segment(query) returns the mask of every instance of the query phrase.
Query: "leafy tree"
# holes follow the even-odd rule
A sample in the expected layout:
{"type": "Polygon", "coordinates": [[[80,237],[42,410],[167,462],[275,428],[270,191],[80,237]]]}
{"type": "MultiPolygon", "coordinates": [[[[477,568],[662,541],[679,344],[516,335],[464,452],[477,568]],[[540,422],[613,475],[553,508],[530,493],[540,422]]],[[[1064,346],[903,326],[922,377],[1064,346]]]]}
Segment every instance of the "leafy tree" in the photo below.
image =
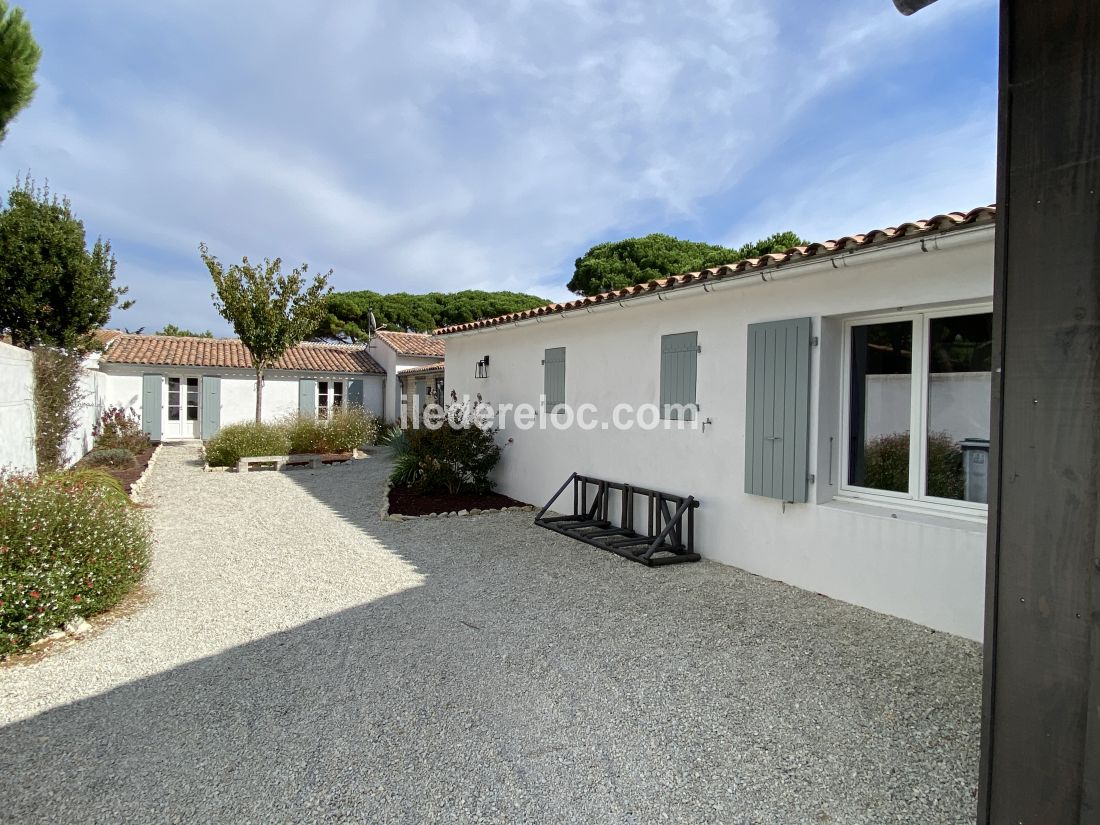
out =
{"type": "Polygon", "coordinates": [[[325,315],[325,301],[331,290],[327,284],[332,272],[315,276],[311,285],[305,286],[308,266],[304,264],[287,275],[281,273],[281,259],[265,259],[263,265],[253,265],[245,256],[240,264],[232,264],[226,269],[208,250],[204,243],[199,245],[200,254],[210,273],[216,290],[212,297],[215,309],[232,325],[236,334],[251,355],[256,376],[256,397],[255,422],[261,423],[263,377],[265,371],[290,348],[298,344],[315,330],[325,315]]]}
{"type": "Polygon", "coordinates": [[[9,8],[5,0],[0,0],[0,141],[6,136],[7,127],[20,111],[29,104],[37,87],[34,77],[41,55],[41,49],[33,38],[30,26],[26,21],[20,8],[9,8]]]}
{"type": "Polygon", "coordinates": [[[212,332],[208,330],[201,332],[194,332],[190,330],[179,327],[173,324],[167,324],[155,334],[159,335],[183,337],[213,338],[214,336],[212,332]]]}
{"type": "Polygon", "coordinates": [[[541,306],[547,303],[545,299],[521,293],[468,290],[454,293],[431,293],[417,295],[405,293],[381,294],[370,291],[356,291],[333,294],[328,298],[326,316],[312,338],[361,342],[368,339],[368,313],[373,312],[379,327],[401,330],[429,331],[438,327],[486,318],[541,306]]]}
{"type": "Polygon", "coordinates": [[[581,295],[593,295],[679,274],[723,265],[773,252],[781,252],[806,242],[789,230],[735,249],[705,243],[682,240],[669,235],[657,233],[593,246],[583,257],[576,259],[574,275],[567,285],[570,290],[581,295]]]}
{"type": "MultiPolygon", "coordinates": [[[[44,188],[39,190],[29,178],[14,185],[0,214],[0,329],[7,329],[16,345],[25,347],[40,344],[69,348],[87,346],[92,332],[107,322],[111,311],[128,289],[114,286],[116,263],[109,242],[97,240],[91,250],[87,250],[83,223],[73,215],[68,199],[59,199],[44,188]]],[[[129,300],[120,305],[124,310],[133,304],[129,300]]]]}

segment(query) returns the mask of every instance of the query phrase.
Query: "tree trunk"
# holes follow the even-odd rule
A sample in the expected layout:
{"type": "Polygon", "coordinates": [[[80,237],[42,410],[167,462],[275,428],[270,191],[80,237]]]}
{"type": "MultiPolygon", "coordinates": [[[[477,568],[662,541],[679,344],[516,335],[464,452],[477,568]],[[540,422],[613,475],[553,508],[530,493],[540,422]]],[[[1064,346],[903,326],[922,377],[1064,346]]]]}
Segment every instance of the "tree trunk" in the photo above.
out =
{"type": "Polygon", "coordinates": [[[263,376],[264,372],[262,367],[256,367],[256,397],[255,420],[257,424],[261,424],[262,410],[263,376]]]}

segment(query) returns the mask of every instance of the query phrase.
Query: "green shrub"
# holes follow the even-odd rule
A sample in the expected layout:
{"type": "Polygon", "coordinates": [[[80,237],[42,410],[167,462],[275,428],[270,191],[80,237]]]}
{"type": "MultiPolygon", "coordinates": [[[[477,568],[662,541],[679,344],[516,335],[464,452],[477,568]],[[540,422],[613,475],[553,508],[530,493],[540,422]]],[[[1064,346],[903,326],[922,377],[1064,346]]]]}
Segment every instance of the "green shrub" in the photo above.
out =
{"type": "Polygon", "coordinates": [[[445,424],[438,429],[414,428],[389,433],[385,441],[394,451],[394,463],[390,477],[391,483],[412,487],[422,492],[429,493],[444,491],[451,494],[467,491],[481,493],[491,491],[493,484],[489,476],[501,457],[501,448],[494,441],[495,430],[485,430],[473,425],[458,427],[445,424]]]}
{"type": "Polygon", "coordinates": [[[321,442],[326,448],[318,452],[344,453],[374,443],[378,436],[379,424],[376,418],[358,405],[348,405],[331,410],[327,421],[321,422],[323,435],[321,442]]]}
{"type": "Polygon", "coordinates": [[[866,445],[864,455],[864,478],[861,485],[878,490],[907,492],[909,483],[909,465],[910,443],[909,432],[888,434],[871,439],[866,445]]]}
{"type": "Polygon", "coordinates": [[[410,441],[405,432],[397,425],[393,425],[380,436],[379,443],[391,449],[393,457],[393,463],[389,479],[392,484],[399,486],[414,487],[423,474],[420,457],[413,452],[410,441]]]}
{"type": "Polygon", "coordinates": [[[287,455],[290,450],[290,439],[284,426],[274,424],[250,422],[230,425],[223,428],[205,444],[205,454],[207,463],[212,466],[235,466],[241,458],[270,455],[287,455]]]}
{"type": "Polygon", "coordinates": [[[927,495],[957,500],[965,500],[965,474],[962,451],[954,440],[947,432],[930,433],[927,448],[927,462],[928,468],[927,495]]]}
{"type": "Polygon", "coordinates": [[[330,410],[328,419],[324,420],[310,416],[294,415],[282,420],[279,425],[286,429],[290,444],[290,453],[347,453],[373,442],[377,437],[379,426],[376,418],[360,406],[345,406],[330,410]]]}
{"type": "MultiPolygon", "coordinates": [[[[866,446],[864,456],[864,479],[862,485],[876,489],[903,492],[908,491],[910,438],[908,432],[883,435],[871,440],[866,446]]],[[[964,498],[965,480],[961,450],[951,436],[943,431],[929,434],[927,452],[927,464],[928,468],[927,495],[959,500],[964,498]]]]}
{"type": "Polygon", "coordinates": [[[116,469],[128,469],[133,467],[136,462],[134,454],[128,450],[120,448],[97,448],[88,453],[75,466],[92,468],[101,467],[108,467],[116,469]]]}
{"type": "Polygon", "coordinates": [[[321,452],[317,448],[321,439],[320,431],[322,423],[313,417],[299,414],[293,414],[279,421],[279,426],[283,428],[289,441],[288,454],[299,454],[321,452]]]}
{"type": "Polygon", "coordinates": [[[121,481],[106,471],[99,469],[73,468],[75,469],[49,475],[44,480],[48,482],[65,486],[93,487],[101,490],[118,503],[132,506],[132,502],[121,481]]]}
{"type": "Polygon", "coordinates": [[[142,431],[139,415],[131,408],[113,405],[102,412],[93,431],[95,449],[125,449],[137,456],[150,449],[151,443],[149,436],[142,431]]]}
{"type": "Polygon", "coordinates": [[[77,416],[85,396],[80,387],[81,357],[79,353],[39,346],[33,349],[34,392],[37,468],[39,473],[48,473],[65,467],[67,441],[77,427],[77,416]]]}
{"type": "Polygon", "coordinates": [[[148,562],[149,530],[143,511],[131,505],[116,481],[99,471],[59,473],[37,480],[22,476],[0,477],[0,656],[17,651],[73,618],[90,616],[114,606],[140,579],[148,562]]]}

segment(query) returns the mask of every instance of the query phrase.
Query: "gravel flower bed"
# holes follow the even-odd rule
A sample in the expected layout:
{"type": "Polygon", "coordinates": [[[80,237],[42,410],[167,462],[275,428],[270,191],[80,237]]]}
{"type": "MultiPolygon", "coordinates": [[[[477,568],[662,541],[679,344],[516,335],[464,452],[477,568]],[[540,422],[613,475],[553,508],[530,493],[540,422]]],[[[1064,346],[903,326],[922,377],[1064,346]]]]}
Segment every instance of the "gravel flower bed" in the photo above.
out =
{"type": "Polygon", "coordinates": [[[5,819],[15,822],[308,822],[875,823],[969,823],[975,812],[982,656],[978,645],[708,562],[653,571],[533,526],[528,511],[393,523],[378,520],[387,463],[375,457],[338,470],[237,474],[203,473],[191,447],[163,446],[142,497],[151,507],[155,539],[146,606],[79,644],[27,667],[0,668],[0,791],[5,819]]]}

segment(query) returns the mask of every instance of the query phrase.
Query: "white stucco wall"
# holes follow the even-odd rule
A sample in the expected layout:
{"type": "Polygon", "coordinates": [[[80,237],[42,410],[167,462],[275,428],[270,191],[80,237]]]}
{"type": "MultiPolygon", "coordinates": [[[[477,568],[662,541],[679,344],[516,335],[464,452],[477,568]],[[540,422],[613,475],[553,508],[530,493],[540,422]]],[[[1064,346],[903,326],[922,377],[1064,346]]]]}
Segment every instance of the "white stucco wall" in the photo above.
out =
{"type": "Polygon", "coordinates": [[[411,356],[398,354],[382,338],[374,338],[370,346],[370,352],[378,364],[386,371],[387,379],[384,390],[384,421],[391,423],[396,419],[400,403],[400,382],[397,377],[397,371],[410,367],[423,367],[443,360],[438,356],[411,356]]]}
{"type": "Polygon", "coordinates": [[[521,430],[511,425],[500,438],[511,438],[498,469],[499,490],[540,506],[573,471],[700,498],[695,548],[706,557],[797,586],[974,639],[981,638],[984,612],[985,524],[980,520],[914,512],[898,507],[838,500],[837,469],[829,476],[828,446],[840,443],[841,318],[859,313],[989,300],[992,294],[993,232],[988,229],[956,234],[937,251],[923,253],[919,246],[894,247],[848,260],[849,266],[835,269],[828,260],[788,271],[785,278],[765,283],[756,275],[707,295],[700,287],[669,293],[665,301],[642,299],[522,325],[447,336],[448,361],[460,367],[449,372],[447,385],[473,397],[479,392],[493,404],[537,403],[543,387],[542,359],[545,348],[566,346],[566,402],[572,406],[594,402],[605,420],[616,403],[657,403],[659,390],[660,336],[697,329],[700,347],[697,388],[701,418],[711,423],[678,430],[521,430]],[[811,503],[793,505],[744,493],[747,324],[811,316],[822,344],[813,349],[810,453],[811,503]],[[487,353],[491,355],[490,377],[478,381],[465,367],[487,353]]]}
{"type": "Polygon", "coordinates": [[[30,351],[0,342],[0,470],[19,472],[33,472],[36,466],[35,449],[35,426],[33,394],[33,357],[30,351]]]}
{"type": "Polygon", "coordinates": [[[77,461],[92,448],[94,429],[103,408],[102,403],[101,385],[103,378],[97,369],[85,367],[80,374],[79,389],[81,396],[81,401],[76,417],[76,427],[70,435],[66,445],[66,464],[71,465],[77,461]]]}

